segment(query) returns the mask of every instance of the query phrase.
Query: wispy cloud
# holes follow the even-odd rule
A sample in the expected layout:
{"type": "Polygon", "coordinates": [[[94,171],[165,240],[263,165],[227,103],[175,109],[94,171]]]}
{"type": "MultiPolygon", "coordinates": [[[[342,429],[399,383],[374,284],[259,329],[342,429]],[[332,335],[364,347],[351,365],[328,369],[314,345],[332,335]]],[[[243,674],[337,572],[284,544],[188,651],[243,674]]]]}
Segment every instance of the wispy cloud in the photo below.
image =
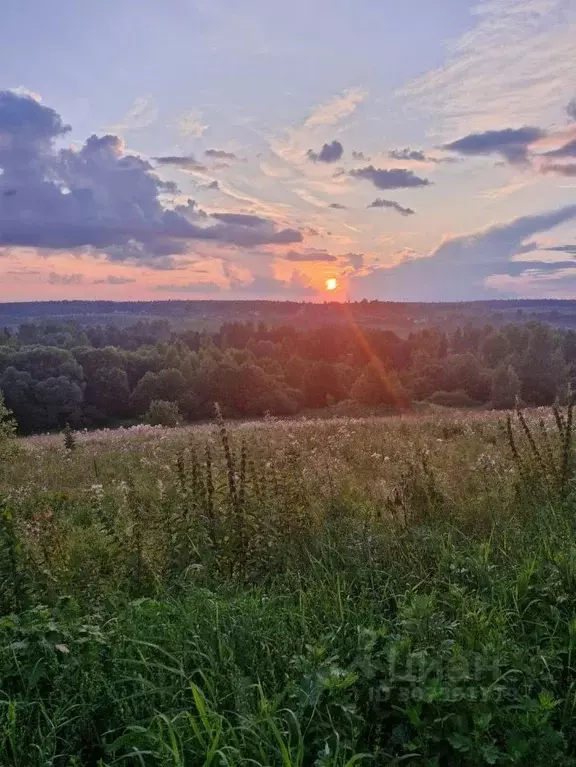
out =
{"type": "Polygon", "coordinates": [[[190,110],[179,117],[172,127],[175,127],[179,131],[182,136],[186,137],[197,138],[202,136],[208,128],[209,126],[205,124],[201,114],[198,110],[190,110]]]}
{"type": "Polygon", "coordinates": [[[100,279],[93,280],[93,284],[98,285],[124,285],[136,282],[135,278],[126,277],[115,275],[108,275],[107,277],[100,279]]]}
{"type": "Polygon", "coordinates": [[[52,285],[64,285],[68,286],[81,284],[84,279],[83,275],[79,273],[71,273],[73,274],[51,272],[48,276],[48,282],[52,285]]]}
{"type": "Polygon", "coordinates": [[[316,107],[311,113],[302,126],[304,130],[321,126],[331,126],[335,125],[345,118],[351,115],[356,109],[365,99],[367,95],[367,90],[358,87],[348,89],[341,94],[316,107]]]}
{"type": "Polygon", "coordinates": [[[475,25],[452,44],[446,63],[409,84],[399,92],[409,108],[425,111],[434,116],[434,132],[439,139],[446,141],[453,135],[497,129],[502,125],[535,124],[557,119],[567,94],[574,90],[573,71],[566,63],[573,60],[576,35],[576,8],[572,0],[480,0],[473,10],[477,20],[475,25]]]}
{"type": "Polygon", "coordinates": [[[338,261],[337,257],[329,253],[323,249],[308,248],[308,249],[301,251],[290,250],[285,254],[284,258],[289,261],[294,262],[325,262],[325,263],[338,261]]]}
{"type": "Polygon", "coordinates": [[[158,110],[151,96],[145,96],[136,99],[133,105],[119,121],[108,127],[110,131],[121,134],[146,128],[155,123],[158,117],[158,110]]]}

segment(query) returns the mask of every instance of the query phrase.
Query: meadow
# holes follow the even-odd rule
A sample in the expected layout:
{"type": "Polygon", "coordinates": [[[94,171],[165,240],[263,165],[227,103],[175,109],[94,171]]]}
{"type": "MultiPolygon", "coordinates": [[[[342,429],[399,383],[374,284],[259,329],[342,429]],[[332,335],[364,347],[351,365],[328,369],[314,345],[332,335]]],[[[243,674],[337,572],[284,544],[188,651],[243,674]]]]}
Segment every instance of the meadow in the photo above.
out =
{"type": "Polygon", "coordinates": [[[576,545],[576,468],[571,407],[527,410],[518,413],[460,412],[440,408],[396,417],[215,422],[173,429],[149,426],[17,439],[13,456],[4,450],[0,471],[0,763],[8,767],[102,765],[342,767],[356,765],[576,765],[576,545]]]}

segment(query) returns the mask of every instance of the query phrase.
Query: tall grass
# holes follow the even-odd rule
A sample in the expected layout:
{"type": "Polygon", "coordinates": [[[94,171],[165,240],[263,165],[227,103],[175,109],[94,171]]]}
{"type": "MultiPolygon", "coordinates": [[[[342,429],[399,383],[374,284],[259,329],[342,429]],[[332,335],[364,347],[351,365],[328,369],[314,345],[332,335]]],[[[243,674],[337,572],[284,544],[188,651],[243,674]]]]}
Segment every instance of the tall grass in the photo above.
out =
{"type": "Polygon", "coordinates": [[[576,764],[575,718],[576,586],[573,420],[571,408],[497,415],[227,425],[219,415],[214,427],[75,435],[73,451],[58,438],[34,438],[21,444],[20,455],[3,467],[0,482],[0,764],[21,767],[48,765],[226,765],[339,766],[359,764],[505,765],[576,764]]]}

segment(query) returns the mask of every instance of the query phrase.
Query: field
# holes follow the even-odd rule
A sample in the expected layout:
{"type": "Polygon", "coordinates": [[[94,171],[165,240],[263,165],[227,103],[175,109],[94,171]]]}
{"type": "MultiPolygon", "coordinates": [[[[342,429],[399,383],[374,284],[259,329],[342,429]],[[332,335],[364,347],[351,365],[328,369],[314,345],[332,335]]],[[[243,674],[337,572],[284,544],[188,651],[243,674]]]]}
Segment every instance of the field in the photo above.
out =
{"type": "Polygon", "coordinates": [[[17,452],[0,465],[0,705],[0,765],[19,767],[89,765],[282,765],[554,765],[576,765],[576,669],[575,461],[571,409],[543,409],[510,414],[438,410],[425,414],[375,419],[292,420],[210,424],[174,429],[148,426],[71,435],[17,439],[17,452]]]}

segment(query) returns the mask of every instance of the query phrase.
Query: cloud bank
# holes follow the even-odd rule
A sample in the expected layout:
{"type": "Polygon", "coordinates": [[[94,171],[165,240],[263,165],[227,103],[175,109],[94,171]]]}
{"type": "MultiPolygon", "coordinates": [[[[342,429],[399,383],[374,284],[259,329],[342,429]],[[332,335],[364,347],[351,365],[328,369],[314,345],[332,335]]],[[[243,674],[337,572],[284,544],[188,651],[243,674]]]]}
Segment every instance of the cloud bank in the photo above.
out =
{"type": "MultiPolygon", "coordinates": [[[[166,195],[174,195],[178,190],[174,182],[161,181],[148,161],[136,155],[126,154],[121,140],[115,135],[90,136],[80,149],[68,148],[56,149],[56,141],[66,136],[70,129],[55,111],[26,94],[0,90],[0,246],[30,247],[47,250],[79,250],[103,254],[113,261],[128,261],[169,266],[171,257],[186,254],[195,241],[222,243],[245,248],[269,244],[289,244],[303,241],[301,232],[292,228],[279,228],[273,219],[235,214],[210,215],[200,210],[192,200],[172,208],[165,204],[166,195]]],[[[182,166],[196,161],[192,157],[158,157],[160,164],[182,166]]]]}
{"type": "MultiPolygon", "coordinates": [[[[452,237],[443,242],[427,257],[405,259],[393,267],[372,269],[369,274],[355,279],[353,292],[361,296],[386,298],[396,300],[425,301],[434,296],[434,300],[474,300],[502,295],[498,290],[487,285],[487,279],[493,281],[496,276],[517,276],[529,270],[538,273],[557,271],[559,266],[566,267],[566,261],[561,264],[549,262],[512,261],[513,257],[527,250],[523,242],[537,233],[547,231],[576,218],[576,204],[543,213],[523,216],[472,234],[452,237]]],[[[576,267],[576,261],[568,265],[576,267]]]]}

